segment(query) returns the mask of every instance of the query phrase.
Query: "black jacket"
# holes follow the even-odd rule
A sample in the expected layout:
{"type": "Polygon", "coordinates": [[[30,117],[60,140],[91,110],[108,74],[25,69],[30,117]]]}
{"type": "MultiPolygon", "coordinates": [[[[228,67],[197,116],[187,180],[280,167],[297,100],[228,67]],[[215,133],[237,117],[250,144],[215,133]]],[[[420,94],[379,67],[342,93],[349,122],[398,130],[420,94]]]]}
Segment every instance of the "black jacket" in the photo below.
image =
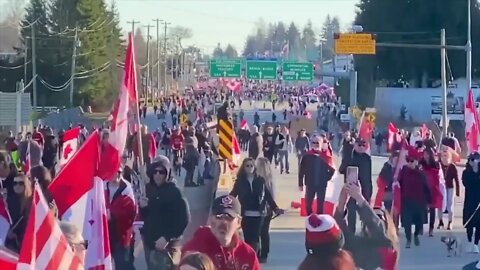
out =
{"type": "Polygon", "coordinates": [[[190,220],[190,215],[188,203],[180,189],[172,181],[159,186],[151,182],[146,185],[146,196],[148,199],[148,206],[144,208],[141,208],[141,213],[144,220],[144,224],[142,232],[144,237],[144,242],[150,249],[154,249],[156,240],[163,236],[167,241],[174,242],[178,242],[183,234],[190,220]]]}
{"type": "Polygon", "coordinates": [[[372,165],[371,156],[366,153],[358,153],[355,151],[353,151],[350,157],[343,158],[339,171],[340,173],[345,175],[347,167],[352,166],[359,168],[359,179],[362,190],[362,194],[369,202],[371,198],[373,190],[372,177],[372,165]]]}
{"type": "Polygon", "coordinates": [[[267,204],[272,209],[277,209],[278,207],[273,198],[270,192],[265,184],[265,180],[260,176],[255,176],[253,180],[251,186],[246,176],[242,176],[235,181],[233,188],[229,195],[231,195],[238,198],[241,205],[242,217],[246,211],[258,211],[262,214],[266,214],[266,208],[267,204]]]}
{"type": "Polygon", "coordinates": [[[334,217],[343,233],[345,240],[344,250],[351,252],[357,266],[363,269],[372,270],[385,267],[384,264],[384,258],[380,250],[385,248],[393,252],[397,252],[396,242],[395,244],[388,238],[387,231],[382,220],[376,215],[371,207],[366,203],[357,209],[360,218],[370,234],[369,237],[358,236],[349,229],[344,218],[345,213],[340,211],[336,211],[334,217]]]}
{"type": "Polygon", "coordinates": [[[298,186],[307,186],[314,187],[312,186],[321,187],[326,187],[328,182],[333,176],[335,172],[334,168],[330,167],[323,158],[319,155],[314,153],[309,152],[303,156],[300,163],[299,170],[298,182],[298,186]]]}

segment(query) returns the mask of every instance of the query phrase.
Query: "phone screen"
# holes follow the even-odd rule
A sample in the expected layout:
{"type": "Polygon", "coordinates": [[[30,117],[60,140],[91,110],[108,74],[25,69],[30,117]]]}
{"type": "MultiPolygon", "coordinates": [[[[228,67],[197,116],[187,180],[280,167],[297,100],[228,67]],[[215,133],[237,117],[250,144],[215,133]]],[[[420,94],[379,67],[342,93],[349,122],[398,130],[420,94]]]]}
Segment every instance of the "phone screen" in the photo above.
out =
{"type": "Polygon", "coordinates": [[[359,168],[357,167],[352,166],[348,166],[347,169],[347,183],[354,183],[358,181],[359,168]]]}

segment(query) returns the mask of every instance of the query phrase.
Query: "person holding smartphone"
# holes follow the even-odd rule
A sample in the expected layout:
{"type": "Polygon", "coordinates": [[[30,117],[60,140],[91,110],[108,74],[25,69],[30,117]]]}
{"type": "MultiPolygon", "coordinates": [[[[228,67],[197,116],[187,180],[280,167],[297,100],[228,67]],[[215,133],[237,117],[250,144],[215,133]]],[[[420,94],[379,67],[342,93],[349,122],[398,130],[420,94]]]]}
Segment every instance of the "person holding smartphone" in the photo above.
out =
{"type": "MultiPolygon", "coordinates": [[[[372,196],[373,189],[372,178],[372,165],[371,156],[366,152],[367,144],[362,138],[358,138],[355,142],[353,151],[350,157],[343,159],[339,171],[342,175],[348,176],[347,169],[349,167],[358,167],[358,180],[360,184],[363,196],[369,203],[372,196]]],[[[348,214],[347,219],[349,227],[351,231],[355,232],[356,228],[357,216],[357,203],[354,198],[350,198],[347,204],[348,214]]]]}

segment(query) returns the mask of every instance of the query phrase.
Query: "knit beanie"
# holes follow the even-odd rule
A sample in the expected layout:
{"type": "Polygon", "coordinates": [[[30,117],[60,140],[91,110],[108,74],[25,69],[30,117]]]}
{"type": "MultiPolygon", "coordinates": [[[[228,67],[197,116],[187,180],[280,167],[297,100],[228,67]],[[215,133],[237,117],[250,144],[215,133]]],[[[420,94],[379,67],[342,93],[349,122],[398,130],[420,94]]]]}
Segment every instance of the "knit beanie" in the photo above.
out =
{"type": "Polygon", "coordinates": [[[306,232],[305,241],[306,249],[308,254],[324,255],[331,254],[336,252],[342,248],[344,244],[344,239],[343,234],[341,230],[332,216],[323,214],[318,215],[316,214],[312,214],[306,218],[306,232]]]}

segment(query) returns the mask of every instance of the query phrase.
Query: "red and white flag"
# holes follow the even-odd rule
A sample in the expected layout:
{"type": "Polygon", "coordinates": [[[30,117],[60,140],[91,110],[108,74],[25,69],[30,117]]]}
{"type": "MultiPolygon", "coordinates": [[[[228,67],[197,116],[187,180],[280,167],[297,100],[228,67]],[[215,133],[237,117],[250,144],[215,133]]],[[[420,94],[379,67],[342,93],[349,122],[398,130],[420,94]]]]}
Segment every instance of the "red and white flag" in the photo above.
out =
{"type": "Polygon", "coordinates": [[[4,246],[7,235],[9,230],[12,223],[11,217],[9,213],[7,205],[4,199],[1,198],[1,195],[0,197],[0,246],[4,246]]]}
{"type": "Polygon", "coordinates": [[[31,141],[28,141],[26,152],[25,163],[24,161],[23,167],[23,171],[25,174],[29,174],[30,172],[31,166],[32,168],[31,161],[31,141]]]}
{"type": "Polygon", "coordinates": [[[120,89],[118,100],[116,101],[112,115],[112,123],[108,143],[103,146],[102,153],[100,171],[98,176],[105,180],[109,180],[116,174],[118,169],[121,165],[121,157],[124,152],[127,138],[129,130],[128,126],[129,122],[129,110],[138,114],[138,113],[134,108],[137,103],[137,89],[136,70],[133,35],[130,32],[129,37],[129,41],[126,54],[123,78],[120,89]]]}
{"type": "Polygon", "coordinates": [[[393,145],[396,140],[397,129],[394,124],[390,122],[389,125],[388,133],[387,146],[387,150],[390,152],[392,149],[393,145]]]}
{"type": "Polygon", "coordinates": [[[110,252],[107,221],[105,217],[106,215],[103,186],[99,187],[101,180],[97,176],[97,172],[100,156],[100,134],[95,130],[80,148],[70,161],[62,168],[53,182],[49,185],[49,189],[58,207],[59,215],[62,220],[67,220],[77,225],[78,229],[82,231],[83,237],[91,243],[86,253],[85,267],[91,269],[112,269],[111,255],[110,252]],[[99,197],[99,192],[103,195],[99,197]]]}
{"type": "Polygon", "coordinates": [[[17,254],[2,246],[0,246],[0,269],[5,270],[17,270],[18,254],[17,254]]]}
{"type": "Polygon", "coordinates": [[[232,140],[233,148],[232,146],[233,153],[231,162],[229,159],[228,164],[230,169],[232,170],[238,167],[239,166],[238,164],[241,156],[241,152],[240,147],[236,134],[234,132],[232,140]]]}
{"type": "Polygon", "coordinates": [[[241,82],[234,79],[230,79],[232,80],[228,81],[226,86],[232,91],[235,92],[237,92],[241,90],[242,84],[241,82]]]}
{"type": "Polygon", "coordinates": [[[64,166],[72,157],[77,150],[78,148],[78,140],[80,133],[80,127],[76,127],[74,128],[69,130],[65,132],[64,137],[64,141],[63,145],[62,154],[59,162],[61,166],[64,166]]]}
{"type": "Polygon", "coordinates": [[[32,205],[27,223],[17,266],[17,269],[39,270],[78,269],[84,269],[80,259],[74,253],[62,232],[56,219],[51,211],[38,183],[36,183],[34,189],[32,205]]]}
{"type": "Polygon", "coordinates": [[[478,112],[477,112],[473,96],[473,91],[469,88],[468,95],[468,99],[465,108],[465,125],[466,137],[468,141],[469,151],[470,152],[479,150],[479,131],[480,133],[479,124],[480,124],[479,119],[478,112]]]}
{"type": "Polygon", "coordinates": [[[240,129],[245,130],[249,130],[249,126],[246,120],[244,118],[241,122],[240,127],[240,129]]]}

